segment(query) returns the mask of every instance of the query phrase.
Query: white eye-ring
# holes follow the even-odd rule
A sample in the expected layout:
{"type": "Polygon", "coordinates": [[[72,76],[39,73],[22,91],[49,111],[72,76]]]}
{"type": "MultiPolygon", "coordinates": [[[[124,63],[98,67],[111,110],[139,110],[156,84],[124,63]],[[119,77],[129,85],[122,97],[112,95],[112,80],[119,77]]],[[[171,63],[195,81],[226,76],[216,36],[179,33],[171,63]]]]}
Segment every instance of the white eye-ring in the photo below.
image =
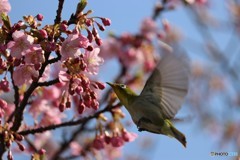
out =
{"type": "Polygon", "coordinates": [[[126,88],[126,85],[122,84],[119,86],[122,88],[126,88]]]}

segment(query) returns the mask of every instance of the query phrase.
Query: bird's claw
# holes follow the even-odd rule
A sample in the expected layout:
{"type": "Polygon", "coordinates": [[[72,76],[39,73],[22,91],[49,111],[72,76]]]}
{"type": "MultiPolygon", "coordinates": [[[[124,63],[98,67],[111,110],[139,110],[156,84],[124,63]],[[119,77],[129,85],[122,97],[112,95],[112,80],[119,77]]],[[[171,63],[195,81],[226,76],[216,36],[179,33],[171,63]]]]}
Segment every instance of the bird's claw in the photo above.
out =
{"type": "Polygon", "coordinates": [[[138,126],[138,130],[139,132],[146,131],[144,128],[139,128],[138,126]]]}

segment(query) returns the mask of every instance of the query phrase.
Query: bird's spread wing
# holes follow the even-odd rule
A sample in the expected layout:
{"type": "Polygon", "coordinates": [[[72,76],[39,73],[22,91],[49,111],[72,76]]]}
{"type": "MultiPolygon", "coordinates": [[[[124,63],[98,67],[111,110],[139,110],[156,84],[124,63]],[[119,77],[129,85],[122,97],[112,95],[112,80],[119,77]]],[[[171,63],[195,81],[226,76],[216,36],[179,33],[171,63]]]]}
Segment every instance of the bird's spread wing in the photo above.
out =
{"type": "Polygon", "coordinates": [[[181,55],[178,55],[174,53],[169,53],[165,55],[164,55],[151,75],[147,81],[142,92],[140,96],[147,97],[148,97],[149,101],[153,102],[161,108],[158,109],[161,109],[165,118],[167,118],[172,119],[180,108],[183,102],[188,90],[188,79],[189,69],[188,62],[187,58],[181,55]]]}

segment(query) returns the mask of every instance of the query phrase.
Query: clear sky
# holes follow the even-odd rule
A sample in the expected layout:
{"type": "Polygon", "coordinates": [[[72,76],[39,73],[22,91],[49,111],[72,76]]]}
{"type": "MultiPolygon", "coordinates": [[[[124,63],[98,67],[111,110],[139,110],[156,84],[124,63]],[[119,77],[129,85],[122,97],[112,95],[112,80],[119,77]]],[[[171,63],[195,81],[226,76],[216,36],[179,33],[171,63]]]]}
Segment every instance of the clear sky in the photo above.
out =
{"type": "MultiPolygon", "coordinates": [[[[178,115],[179,117],[188,116],[192,116],[192,119],[186,122],[176,124],[177,128],[186,135],[187,141],[187,148],[183,148],[179,142],[174,139],[165,136],[142,132],[138,133],[134,125],[131,130],[139,134],[139,138],[134,142],[127,144],[124,149],[124,154],[132,155],[131,154],[142,156],[150,160],[222,160],[229,159],[232,157],[211,157],[210,152],[214,151],[218,152],[223,151],[235,151],[232,145],[230,145],[226,148],[220,148],[218,144],[218,139],[202,128],[194,117],[195,115],[191,113],[191,108],[189,107],[183,106],[178,115]],[[146,137],[150,137],[154,143],[154,147],[145,149],[136,145],[146,137]]],[[[98,1],[89,0],[89,4],[87,8],[93,10],[95,15],[111,18],[113,24],[107,28],[107,31],[113,31],[117,34],[120,34],[124,32],[137,32],[139,28],[139,25],[144,17],[151,16],[153,7],[156,0],[122,0],[118,1],[114,0],[96,0],[98,1]]],[[[41,12],[44,16],[44,24],[53,23],[54,18],[57,6],[57,0],[42,1],[38,0],[32,1],[34,0],[9,0],[11,4],[12,8],[10,15],[12,22],[16,22],[17,20],[21,19],[22,15],[35,15],[41,12]]],[[[164,17],[168,18],[170,22],[187,31],[186,37],[194,36],[198,38],[199,35],[193,34],[195,29],[192,28],[188,18],[188,13],[180,9],[171,13],[164,14],[164,17]]],[[[63,18],[68,19],[72,12],[74,12],[78,0],[65,0],[65,8],[63,11],[63,18]]],[[[111,78],[116,74],[109,71],[103,76],[105,81],[111,81],[111,78]]],[[[214,11],[215,14],[223,14],[219,8],[214,11]]],[[[125,110],[127,118],[129,118],[128,114],[125,110]]],[[[117,65],[112,63],[108,65],[117,65]]],[[[186,44],[186,48],[188,48],[188,44],[186,44]]],[[[223,7],[221,4],[219,7],[223,7]]]]}

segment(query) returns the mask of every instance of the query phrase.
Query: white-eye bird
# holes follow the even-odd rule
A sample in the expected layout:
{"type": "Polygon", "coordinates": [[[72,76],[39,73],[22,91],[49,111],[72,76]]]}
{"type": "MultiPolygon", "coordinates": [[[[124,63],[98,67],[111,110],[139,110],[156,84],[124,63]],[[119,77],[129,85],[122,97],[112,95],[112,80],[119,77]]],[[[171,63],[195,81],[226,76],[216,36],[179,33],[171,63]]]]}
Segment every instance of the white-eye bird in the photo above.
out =
{"type": "Polygon", "coordinates": [[[180,142],[186,147],[186,140],[185,135],[175,128],[171,122],[178,111],[180,109],[183,102],[188,91],[189,72],[189,68],[188,61],[186,57],[178,55],[174,53],[169,53],[164,55],[163,56],[157,66],[147,81],[140,95],[138,95],[135,93],[128,87],[126,85],[107,82],[113,89],[120,101],[126,108],[130,114],[134,123],[137,125],[139,131],[146,131],[158,134],[161,134],[176,138],[180,142]]]}

